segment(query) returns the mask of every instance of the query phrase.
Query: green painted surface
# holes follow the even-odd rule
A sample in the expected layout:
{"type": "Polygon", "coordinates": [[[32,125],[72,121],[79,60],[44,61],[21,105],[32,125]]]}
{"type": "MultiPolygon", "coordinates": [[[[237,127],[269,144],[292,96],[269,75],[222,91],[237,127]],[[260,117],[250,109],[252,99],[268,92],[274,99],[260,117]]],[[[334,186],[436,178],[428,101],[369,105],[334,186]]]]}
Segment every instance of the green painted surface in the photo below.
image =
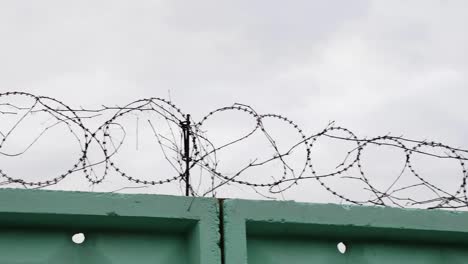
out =
{"type": "Polygon", "coordinates": [[[229,200],[224,202],[224,234],[225,264],[231,264],[324,263],[363,263],[368,264],[386,263],[417,264],[468,263],[468,214],[458,212],[419,210],[404,210],[400,209],[310,204],[287,202],[229,200]],[[347,249],[344,255],[337,250],[338,242],[345,242],[347,249]]]}
{"type": "Polygon", "coordinates": [[[127,263],[144,264],[148,263],[159,264],[216,264],[220,263],[219,236],[219,221],[218,202],[213,199],[178,197],[154,195],[133,195],[90,193],[37,191],[2,189],[0,193],[0,264],[73,263],[103,263],[122,264],[127,263]],[[81,245],[72,242],[72,235],[79,232],[85,233],[86,239],[81,245]]]}
{"type": "Polygon", "coordinates": [[[76,244],[72,242],[71,237],[73,233],[48,230],[39,231],[35,230],[5,230],[0,232],[0,245],[1,249],[0,263],[5,264],[27,263],[34,264],[59,264],[66,263],[77,264],[81,263],[122,264],[132,263],[151,264],[157,263],[166,264],[166,263],[183,264],[191,263],[187,254],[188,244],[185,237],[164,234],[152,233],[120,232],[85,232],[86,236],[86,240],[81,244],[76,244]]]}
{"type": "Polygon", "coordinates": [[[459,247],[450,245],[399,243],[384,241],[363,242],[361,241],[346,241],[347,249],[344,255],[338,251],[337,246],[338,240],[324,240],[313,238],[284,237],[280,239],[269,237],[257,238],[259,237],[249,237],[247,242],[248,260],[248,264],[277,264],[292,263],[299,264],[322,263],[343,264],[347,263],[380,264],[391,264],[395,263],[404,264],[440,264],[444,263],[457,264],[466,264],[468,261],[468,249],[465,247],[459,247]]]}
{"type": "Polygon", "coordinates": [[[110,263],[115,264],[133,263],[138,264],[277,264],[292,263],[297,264],[314,263],[415,264],[468,263],[468,213],[448,211],[406,210],[391,208],[381,208],[260,201],[225,200],[220,208],[217,200],[213,199],[154,195],[134,195],[18,190],[1,189],[0,194],[0,264],[110,263]],[[83,244],[72,243],[72,234],[83,232],[87,236],[83,244]],[[344,255],[337,250],[338,242],[345,242],[347,249],[344,255]],[[222,226],[219,219],[221,207],[223,220],[222,226]],[[222,250],[224,254],[224,262],[220,262],[222,250]],[[223,242],[220,238],[221,226],[223,233],[223,242]],[[219,247],[222,242],[225,250],[219,247]]]}

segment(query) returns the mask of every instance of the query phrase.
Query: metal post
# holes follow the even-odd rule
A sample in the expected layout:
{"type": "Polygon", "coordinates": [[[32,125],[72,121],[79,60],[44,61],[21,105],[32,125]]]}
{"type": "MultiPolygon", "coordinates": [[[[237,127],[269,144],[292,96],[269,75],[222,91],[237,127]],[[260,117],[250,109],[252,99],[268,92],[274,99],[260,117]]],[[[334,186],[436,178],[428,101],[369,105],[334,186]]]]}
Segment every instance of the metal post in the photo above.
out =
{"type": "Polygon", "coordinates": [[[186,114],[186,120],[183,124],[182,129],[183,129],[184,149],[184,154],[183,159],[185,162],[186,167],[185,170],[184,176],[186,184],[186,191],[185,195],[190,197],[190,114],[186,114]]]}

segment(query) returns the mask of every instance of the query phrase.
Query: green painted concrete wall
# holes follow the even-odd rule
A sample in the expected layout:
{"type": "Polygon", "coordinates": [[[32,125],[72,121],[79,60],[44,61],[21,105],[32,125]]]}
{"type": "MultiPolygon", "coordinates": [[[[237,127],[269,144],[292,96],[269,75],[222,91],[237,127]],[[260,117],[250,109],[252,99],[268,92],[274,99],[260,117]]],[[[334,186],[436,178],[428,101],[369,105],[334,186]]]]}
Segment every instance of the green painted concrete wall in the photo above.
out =
{"type": "Polygon", "coordinates": [[[0,264],[32,264],[79,263],[122,264],[126,263],[179,264],[220,264],[219,235],[219,214],[217,201],[213,199],[146,195],[133,195],[19,190],[3,189],[0,193],[0,264]],[[84,232],[86,239],[83,244],[75,244],[71,239],[74,233],[84,232]]]}
{"type": "Polygon", "coordinates": [[[78,263],[147,264],[280,264],[326,263],[413,264],[468,263],[468,213],[447,211],[409,210],[390,208],[381,208],[260,201],[230,200],[152,195],[133,195],[1,189],[0,194],[0,264],[78,263]],[[85,234],[86,240],[81,244],[72,243],[71,235],[81,232],[85,234]],[[340,241],[347,246],[345,253],[338,252],[337,245],[340,241]]]}
{"type": "Polygon", "coordinates": [[[297,264],[314,263],[325,263],[338,264],[345,263],[388,264],[392,263],[407,264],[455,264],[468,263],[468,213],[448,211],[411,210],[388,208],[309,204],[289,202],[280,202],[229,200],[223,202],[225,264],[276,264],[293,263],[297,264]],[[347,246],[344,254],[338,251],[337,246],[341,242],[347,246]]]}

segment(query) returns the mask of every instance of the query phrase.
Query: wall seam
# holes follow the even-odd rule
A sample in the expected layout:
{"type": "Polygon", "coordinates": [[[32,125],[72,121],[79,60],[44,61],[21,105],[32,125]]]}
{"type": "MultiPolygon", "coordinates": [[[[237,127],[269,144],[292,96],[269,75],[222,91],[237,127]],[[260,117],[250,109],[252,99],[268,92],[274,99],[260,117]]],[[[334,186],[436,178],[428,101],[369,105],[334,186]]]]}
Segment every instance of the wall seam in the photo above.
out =
{"type": "Polygon", "coordinates": [[[219,245],[221,257],[221,264],[225,264],[226,263],[225,256],[225,247],[224,228],[224,206],[223,208],[224,199],[216,199],[218,200],[219,208],[219,226],[220,240],[219,245]]]}

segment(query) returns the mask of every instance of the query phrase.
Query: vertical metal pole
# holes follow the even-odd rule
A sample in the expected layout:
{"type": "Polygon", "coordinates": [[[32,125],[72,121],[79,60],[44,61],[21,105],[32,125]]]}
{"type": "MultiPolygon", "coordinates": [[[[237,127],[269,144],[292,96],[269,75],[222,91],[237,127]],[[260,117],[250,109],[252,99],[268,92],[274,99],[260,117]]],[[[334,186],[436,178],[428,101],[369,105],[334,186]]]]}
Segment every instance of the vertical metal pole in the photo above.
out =
{"type": "Polygon", "coordinates": [[[190,197],[190,114],[186,114],[186,120],[184,123],[183,129],[184,137],[184,158],[186,167],[185,170],[184,176],[186,183],[186,191],[185,195],[190,197]]]}

